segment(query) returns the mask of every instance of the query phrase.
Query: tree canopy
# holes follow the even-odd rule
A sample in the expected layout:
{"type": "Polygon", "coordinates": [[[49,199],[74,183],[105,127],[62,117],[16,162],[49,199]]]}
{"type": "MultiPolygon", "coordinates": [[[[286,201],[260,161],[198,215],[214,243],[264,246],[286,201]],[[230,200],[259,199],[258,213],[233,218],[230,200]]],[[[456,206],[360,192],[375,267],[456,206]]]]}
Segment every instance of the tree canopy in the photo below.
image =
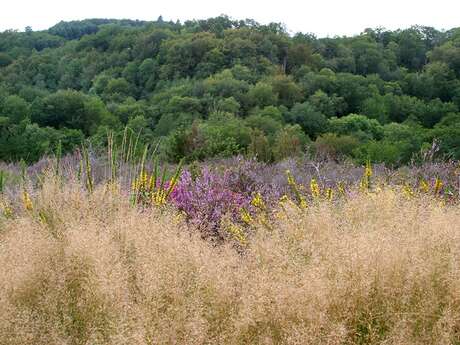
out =
{"type": "Polygon", "coordinates": [[[416,26],[404,30],[366,29],[358,36],[318,38],[311,34],[299,33],[291,36],[283,25],[275,23],[262,25],[252,20],[235,20],[226,16],[202,20],[172,22],[159,18],[155,21],[92,19],[59,23],[45,31],[5,31],[0,34],[0,160],[11,161],[22,159],[33,161],[54,151],[60,141],[64,150],[71,151],[86,137],[102,146],[101,133],[111,130],[121,133],[126,126],[138,131],[143,142],[161,143],[159,150],[165,159],[176,161],[184,157],[190,160],[244,154],[266,161],[273,161],[308,151],[338,157],[347,157],[360,161],[370,159],[394,165],[406,163],[435,139],[439,141],[440,153],[449,158],[460,158],[459,132],[460,122],[460,27],[443,32],[430,27],[416,26]]]}

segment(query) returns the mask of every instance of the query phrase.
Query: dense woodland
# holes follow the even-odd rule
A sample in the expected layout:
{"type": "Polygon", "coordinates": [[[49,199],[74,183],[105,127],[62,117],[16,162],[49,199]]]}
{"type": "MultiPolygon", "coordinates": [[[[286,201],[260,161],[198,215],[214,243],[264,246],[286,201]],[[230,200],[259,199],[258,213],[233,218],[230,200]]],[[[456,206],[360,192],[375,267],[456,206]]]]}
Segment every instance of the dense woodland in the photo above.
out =
{"type": "Polygon", "coordinates": [[[156,146],[163,158],[173,162],[185,157],[189,161],[243,154],[269,162],[308,152],[316,156],[335,159],[350,158],[359,163],[368,159],[394,166],[418,160],[436,143],[439,157],[460,159],[460,28],[444,31],[418,26],[403,30],[367,29],[360,35],[352,37],[318,38],[311,34],[291,34],[280,24],[261,25],[252,20],[238,21],[222,16],[215,18],[181,23],[167,22],[160,18],[152,22],[98,19],[59,23],[45,31],[6,31],[0,34],[0,160],[32,162],[60,147],[71,152],[87,138],[95,149],[104,148],[109,130],[115,132],[120,141],[126,129],[139,136],[139,141],[156,146]]]}

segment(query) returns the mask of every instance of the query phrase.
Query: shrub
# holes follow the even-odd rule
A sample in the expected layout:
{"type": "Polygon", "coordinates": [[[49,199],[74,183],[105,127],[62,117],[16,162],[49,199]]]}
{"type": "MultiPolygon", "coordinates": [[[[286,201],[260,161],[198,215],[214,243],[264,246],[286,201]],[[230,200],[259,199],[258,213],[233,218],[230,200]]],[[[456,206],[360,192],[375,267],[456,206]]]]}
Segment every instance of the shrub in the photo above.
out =
{"type": "Polygon", "coordinates": [[[299,125],[288,125],[279,132],[276,137],[273,149],[274,155],[276,160],[281,160],[288,157],[298,156],[306,151],[306,144],[310,141],[308,137],[304,133],[302,129],[299,125]]]}
{"type": "Polygon", "coordinates": [[[359,141],[357,138],[347,135],[339,136],[333,133],[327,133],[322,135],[317,138],[314,144],[317,156],[322,157],[336,159],[342,158],[351,154],[359,145],[359,141]]]}
{"type": "Polygon", "coordinates": [[[188,221],[195,226],[202,230],[206,237],[223,238],[219,232],[221,223],[224,216],[229,216],[235,221],[239,221],[240,212],[241,208],[249,206],[250,197],[237,190],[233,184],[229,171],[221,175],[213,172],[206,168],[194,180],[188,170],[183,173],[179,183],[171,195],[174,205],[186,215],[188,221]]]}

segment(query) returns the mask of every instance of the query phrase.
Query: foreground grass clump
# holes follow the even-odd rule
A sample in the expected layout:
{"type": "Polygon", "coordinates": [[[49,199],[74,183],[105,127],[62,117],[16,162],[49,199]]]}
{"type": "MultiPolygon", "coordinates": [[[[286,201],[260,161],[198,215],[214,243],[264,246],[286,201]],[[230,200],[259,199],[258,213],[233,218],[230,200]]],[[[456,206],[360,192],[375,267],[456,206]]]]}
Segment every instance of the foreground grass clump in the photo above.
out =
{"type": "Polygon", "coordinates": [[[408,198],[404,194],[387,189],[373,193],[362,193],[333,202],[325,199],[300,208],[289,201],[283,202],[269,226],[256,225],[244,248],[212,244],[190,228],[175,211],[164,208],[138,209],[115,189],[98,185],[90,195],[77,184],[61,184],[48,179],[32,197],[33,209],[17,211],[13,217],[3,217],[0,222],[0,344],[47,344],[381,344],[455,344],[460,342],[460,210],[458,206],[446,205],[427,195],[408,198]]]}

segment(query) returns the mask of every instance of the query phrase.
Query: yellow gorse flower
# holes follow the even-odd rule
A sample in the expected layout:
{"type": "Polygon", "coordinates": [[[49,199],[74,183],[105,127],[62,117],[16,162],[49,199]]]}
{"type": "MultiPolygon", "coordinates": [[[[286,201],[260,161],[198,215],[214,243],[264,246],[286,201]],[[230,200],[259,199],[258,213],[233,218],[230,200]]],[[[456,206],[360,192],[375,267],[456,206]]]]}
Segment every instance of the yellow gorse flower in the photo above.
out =
{"type": "Polygon", "coordinates": [[[308,204],[304,198],[301,198],[301,199],[299,203],[299,207],[303,209],[306,209],[308,206],[308,204]]]}
{"type": "Polygon", "coordinates": [[[132,183],[132,192],[137,201],[146,204],[152,204],[158,206],[164,205],[170,193],[177,183],[177,179],[173,178],[170,182],[168,188],[159,187],[155,186],[155,180],[153,175],[149,176],[149,175],[144,169],[139,175],[132,183]]]}
{"type": "Polygon", "coordinates": [[[422,192],[427,193],[429,192],[430,188],[429,183],[424,179],[423,178],[420,182],[419,188],[422,192]]]}
{"type": "Polygon", "coordinates": [[[154,190],[155,186],[155,180],[153,175],[150,176],[149,185],[149,190],[154,190]]]}
{"type": "Polygon", "coordinates": [[[153,193],[152,194],[152,201],[154,205],[159,206],[164,205],[166,202],[166,192],[167,191],[158,189],[158,190],[153,193]]]}
{"type": "Polygon", "coordinates": [[[342,181],[337,184],[337,189],[340,195],[345,195],[345,186],[344,181],[343,183],[342,181]]]}
{"type": "Polygon", "coordinates": [[[289,185],[296,185],[296,183],[292,174],[290,171],[291,170],[287,170],[286,172],[287,176],[287,181],[289,185]]]}
{"type": "Polygon", "coordinates": [[[415,194],[410,185],[406,184],[405,184],[403,188],[403,193],[404,191],[405,196],[409,198],[414,196],[414,194],[415,194]]]}
{"type": "Polygon", "coordinates": [[[280,199],[279,201],[280,203],[287,202],[289,199],[287,195],[283,195],[280,199]]]}
{"type": "Polygon", "coordinates": [[[292,174],[288,169],[287,172],[286,170],[288,184],[293,192],[296,198],[297,203],[300,208],[307,208],[308,205],[305,199],[302,195],[299,190],[299,187],[296,182],[292,174]]]}
{"type": "Polygon", "coordinates": [[[333,197],[333,192],[332,188],[327,188],[326,191],[326,196],[327,200],[332,201],[333,197]]]}
{"type": "Polygon", "coordinates": [[[373,174],[372,167],[370,160],[367,160],[362,178],[360,182],[360,186],[361,190],[365,191],[370,189],[371,187],[371,179],[373,174]]]}
{"type": "Polygon", "coordinates": [[[438,177],[436,177],[434,187],[434,192],[436,195],[440,193],[442,189],[443,185],[443,184],[442,180],[438,177]]]}
{"type": "Polygon", "coordinates": [[[5,218],[11,218],[13,215],[13,211],[11,207],[10,207],[6,201],[1,201],[0,204],[0,206],[2,210],[2,212],[5,218]]]}
{"type": "Polygon", "coordinates": [[[253,219],[249,212],[245,209],[243,207],[240,211],[241,220],[245,223],[249,225],[249,224],[253,223],[253,219]]]}
{"type": "Polygon", "coordinates": [[[28,192],[24,190],[22,195],[22,199],[24,208],[28,211],[33,211],[33,205],[32,201],[28,192]]]}
{"type": "Polygon", "coordinates": [[[251,201],[251,205],[259,209],[264,210],[266,207],[265,203],[260,193],[256,193],[256,194],[251,201]]]}
{"type": "Polygon", "coordinates": [[[313,198],[318,198],[320,195],[320,188],[318,183],[316,179],[314,178],[312,178],[310,182],[310,187],[311,193],[313,198]]]}
{"type": "Polygon", "coordinates": [[[369,159],[366,163],[365,172],[365,176],[369,178],[372,177],[373,174],[372,167],[370,160],[369,159]]]}
{"type": "Polygon", "coordinates": [[[245,235],[242,229],[239,227],[233,224],[231,224],[227,229],[228,232],[232,235],[233,239],[234,239],[240,243],[238,244],[245,245],[247,244],[247,240],[245,235]]]}

